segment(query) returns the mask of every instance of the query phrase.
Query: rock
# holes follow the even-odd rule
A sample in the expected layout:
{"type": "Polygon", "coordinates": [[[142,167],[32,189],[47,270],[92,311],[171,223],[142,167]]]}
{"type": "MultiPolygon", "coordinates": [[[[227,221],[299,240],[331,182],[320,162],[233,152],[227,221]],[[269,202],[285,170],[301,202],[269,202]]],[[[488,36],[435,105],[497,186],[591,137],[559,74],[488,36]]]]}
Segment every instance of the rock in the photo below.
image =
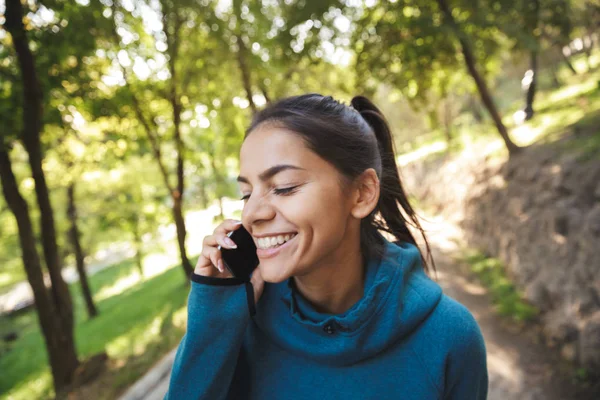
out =
{"type": "Polygon", "coordinates": [[[544,335],[548,342],[567,358],[597,363],[593,368],[600,368],[600,343],[594,339],[594,334],[600,338],[600,329],[595,322],[589,322],[590,317],[600,312],[600,161],[596,159],[583,161],[575,154],[550,146],[531,146],[524,154],[492,166],[492,158],[486,160],[472,151],[473,156],[448,158],[435,164],[426,160],[414,162],[419,166],[407,170],[407,192],[412,193],[429,193],[424,202],[445,205],[442,214],[461,216],[460,224],[468,245],[503,261],[508,276],[518,289],[524,292],[525,298],[540,309],[544,335]]]}
{"type": "Polygon", "coordinates": [[[586,222],[583,228],[590,233],[595,236],[600,236],[600,204],[597,204],[587,215],[586,222]]]}
{"type": "Polygon", "coordinates": [[[552,199],[553,201],[554,195],[552,192],[548,191],[543,191],[543,192],[536,195],[535,198],[535,203],[537,203],[537,205],[544,205],[550,203],[552,199]]]}
{"type": "Polygon", "coordinates": [[[576,343],[571,342],[573,343],[568,343],[562,346],[561,351],[561,355],[562,357],[570,362],[575,362],[577,358],[577,348],[576,343]]]}
{"type": "Polygon", "coordinates": [[[578,208],[575,207],[568,210],[567,214],[569,230],[571,232],[575,232],[580,230],[584,222],[583,219],[583,212],[578,208]]]}
{"type": "Polygon", "coordinates": [[[600,311],[598,311],[584,323],[579,342],[579,354],[580,362],[584,367],[594,368],[600,365],[600,311]]]}
{"type": "Polygon", "coordinates": [[[578,311],[580,315],[585,316],[590,314],[599,309],[600,309],[600,298],[594,288],[589,287],[582,290],[580,301],[578,307],[578,311]]]}
{"type": "Polygon", "coordinates": [[[554,231],[559,234],[563,236],[567,236],[568,234],[569,227],[569,223],[567,215],[563,214],[561,214],[555,216],[554,221],[554,231]]]}
{"type": "Polygon", "coordinates": [[[550,294],[544,282],[539,280],[535,280],[526,287],[525,292],[525,297],[527,298],[542,311],[544,311],[551,308],[552,303],[550,294]]]}
{"type": "Polygon", "coordinates": [[[572,322],[568,320],[564,314],[560,313],[553,313],[551,316],[547,315],[545,319],[544,335],[546,335],[547,343],[553,347],[558,345],[561,346],[566,343],[576,341],[578,337],[579,332],[577,328],[572,322]]]}

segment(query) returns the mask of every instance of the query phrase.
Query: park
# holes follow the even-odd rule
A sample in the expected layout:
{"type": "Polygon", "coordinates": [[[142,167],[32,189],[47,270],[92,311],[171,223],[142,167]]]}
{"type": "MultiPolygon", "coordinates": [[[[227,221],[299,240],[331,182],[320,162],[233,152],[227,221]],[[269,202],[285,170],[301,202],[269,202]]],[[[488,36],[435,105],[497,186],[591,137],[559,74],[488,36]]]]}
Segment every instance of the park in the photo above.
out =
{"type": "Polygon", "coordinates": [[[241,218],[243,206],[238,186],[239,152],[252,118],[262,109],[287,96],[316,92],[347,103],[356,95],[368,96],[384,112],[392,129],[399,170],[409,197],[431,239],[440,286],[474,313],[488,345],[489,399],[597,399],[600,394],[600,260],[597,248],[600,238],[600,5],[596,0],[419,0],[270,1],[221,0],[0,0],[0,353],[0,399],[132,399],[134,384],[140,398],[163,398],[173,354],[186,331],[190,278],[206,237],[226,218],[241,218]],[[163,369],[159,383],[148,377],[163,369]]]}

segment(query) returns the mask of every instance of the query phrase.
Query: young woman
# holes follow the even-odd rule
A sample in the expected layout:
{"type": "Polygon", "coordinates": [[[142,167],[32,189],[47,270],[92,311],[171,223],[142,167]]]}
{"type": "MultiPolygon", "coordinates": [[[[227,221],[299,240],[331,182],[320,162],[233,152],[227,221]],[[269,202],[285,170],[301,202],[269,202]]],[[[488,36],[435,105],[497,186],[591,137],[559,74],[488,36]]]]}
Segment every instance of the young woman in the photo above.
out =
{"type": "MultiPolygon", "coordinates": [[[[188,303],[188,326],[176,356],[166,399],[329,399],[478,400],[486,398],[488,382],[485,345],[477,323],[467,309],[441,292],[441,288],[425,274],[435,267],[424,258],[407,226],[413,225],[424,234],[403,189],[397,169],[390,130],[380,111],[365,97],[355,97],[348,106],[316,93],[283,99],[258,113],[248,130],[241,149],[239,182],[244,202],[242,221],[225,221],[205,240],[193,277],[188,303]],[[218,247],[232,248],[236,245],[225,235],[243,224],[257,244],[260,263],[248,281],[232,277],[224,270],[218,247]],[[393,244],[383,236],[382,231],[393,237],[393,244]]],[[[433,261],[425,238],[428,260],[433,261]]]]}

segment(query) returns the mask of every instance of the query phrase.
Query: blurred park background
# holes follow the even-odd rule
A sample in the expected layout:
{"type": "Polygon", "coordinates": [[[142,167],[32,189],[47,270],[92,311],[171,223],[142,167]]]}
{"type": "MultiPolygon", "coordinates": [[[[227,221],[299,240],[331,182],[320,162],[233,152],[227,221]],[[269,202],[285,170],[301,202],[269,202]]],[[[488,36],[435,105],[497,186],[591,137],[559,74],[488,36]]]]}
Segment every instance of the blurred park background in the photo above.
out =
{"type": "Polygon", "coordinates": [[[485,316],[509,326],[509,334],[528,338],[551,356],[552,371],[537,374],[550,382],[558,372],[573,396],[591,396],[598,387],[595,372],[600,364],[600,129],[600,1],[587,0],[0,0],[0,398],[28,400],[67,396],[71,399],[114,399],[122,394],[178,343],[185,330],[188,280],[203,239],[222,218],[241,216],[236,180],[238,151],[246,128],[254,112],[283,96],[315,91],[348,102],[355,94],[366,94],[380,106],[393,127],[402,175],[420,213],[430,218],[429,229],[443,233],[434,245],[450,260],[437,266],[443,279],[465,276],[461,287],[477,299],[462,299],[471,310],[489,300],[491,306],[475,313],[486,334],[492,378],[506,377],[505,398],[526,398],[512,393],[510,385],[537,386],[524,378],[517,381],[499,344],[483,325],[485,316]]]}

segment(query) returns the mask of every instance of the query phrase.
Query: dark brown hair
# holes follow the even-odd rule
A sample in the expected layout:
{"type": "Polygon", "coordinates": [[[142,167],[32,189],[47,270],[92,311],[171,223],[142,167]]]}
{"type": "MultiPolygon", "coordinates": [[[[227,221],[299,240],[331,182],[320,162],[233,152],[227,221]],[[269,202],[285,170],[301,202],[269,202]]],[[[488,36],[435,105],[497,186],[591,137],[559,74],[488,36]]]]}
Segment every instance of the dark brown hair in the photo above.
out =
{"type": "Polygon", "coordinates": [[[375,170],[380,181],[380,196],[377,206],[370,215],[361,221],[361,251],[364,258],[382,257],[384,253],[384,239],[380,231],[388,232],[399,241],[411,243],[418,247],[414,237],[408,227],[408,223],[419,230],[424,239],[427,252],[427,260],[421,251],[423,266],[426,271],[435,270],[435,265],[427,239],[403,188],[396,165],[393,138],[388,124],[381,112],[370,100],[362,96],[352,98],[350,107],[328,96],[313,93],[284,98],[256,113],[246,133],[246,138],[255,128],[264,123],[271,123],[285,128],[299,135],[310,149],[337,168],[346,180],[352,181],[370,167],[375,170]]]}

